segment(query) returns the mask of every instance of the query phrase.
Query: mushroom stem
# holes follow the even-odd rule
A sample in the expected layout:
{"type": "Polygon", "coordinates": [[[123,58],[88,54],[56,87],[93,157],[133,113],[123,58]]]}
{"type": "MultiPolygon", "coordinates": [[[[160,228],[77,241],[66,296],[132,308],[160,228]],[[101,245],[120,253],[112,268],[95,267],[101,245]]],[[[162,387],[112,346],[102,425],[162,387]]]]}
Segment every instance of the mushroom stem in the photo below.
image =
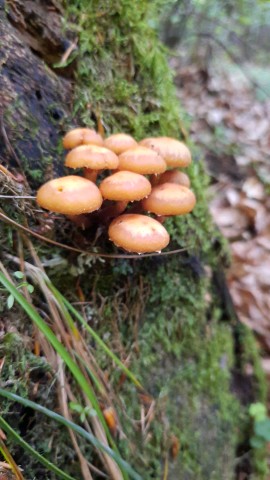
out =
{"type": "Polygon", "coordinates": [[[163,224],[168,216],[162,215],[158,216],[157,214],[154,218],[161,224],[163,224]]]}
{"type": "Polygon", "coordinates": [[[98,218],[98,221],[102,223],[107,223],[108,221],[124,212],[128,203],[129,202],[123,201],[119,201],[111,205],[109,205],[103,208],[96,213],[96,218],[98,218]]]}
{"type": "Polygon", "coordinates": [[[70,221],[83,230],[85,230],[91,226],[93,222],[93,217],[90,212],[90,214],[73,215],[69,215],[68,217],[70,221]]]}
{"type": "Polygon", "coordinates": [[[152,174],[150,178],[150,182],[152,186],[154,186],[158,184],[159,183],[160,175],[161,174],[152,174]]]}
{"type": "Polygon", "coordinates": [[[128,203],[129,202],[120,201],[113,204],[108,205],[97,211],[88,214],[74,215],[69,215],[68,217],[75,225],[83,230],[87,230],[95,224],[106,224],[119,215],[124,212],[128,203]]]}
{"type": "Polygon", "coordinates": [[[142,206],[142,201],[137,201],[136,203],[135,201],[133,205],[130,209],[129,207],[128,213],[137,214],[142,213],[144,210],[142,206]]]}
{"type": "Polygon", "coordinates": [[[85,178],[93,182],[94,183],[96,183],[97,178],[99,171],[100,170],[93,170],[89,168],[84,168],[83,174],[84,178],[85,178]]]}

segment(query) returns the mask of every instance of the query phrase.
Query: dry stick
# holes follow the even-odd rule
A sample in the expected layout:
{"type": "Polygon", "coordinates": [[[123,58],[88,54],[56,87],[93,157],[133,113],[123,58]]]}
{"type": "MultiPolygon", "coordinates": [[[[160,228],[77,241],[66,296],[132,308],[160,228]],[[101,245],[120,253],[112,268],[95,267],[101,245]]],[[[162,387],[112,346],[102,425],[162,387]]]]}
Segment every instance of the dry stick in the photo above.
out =
{"type": "Polygon", "coordinates": [[[0,361],[0,376],[2,372],[2,370],[3,368],[5,363],[5,359],[6,357],[5,356],[1,358],[0,361]]]}
{"type": "Polygon", "coordinates": [[[107,479],[109,479],[108,475],[106,473],[102,472],[96,467],[88,461],[89,462],[87,462],[90,469],[91,470],[95,473],[97,473],[99,477],[107,479]]]}
{"type": "Polygon", "coordinates": [[[142,435],[144,434],[145,426],[145,410],[143,405],[141,405],[140,413],[141,413],[140,417],[141,417],[140,421],[141,427],[141,431],[142,435]]]}
{"type": "Polygon", "coordinates": [[[71,54],[77,47],[78,39],[77,39],[73,42],[72,42],[65,52],[61,58],[60,62],[59,63],[58,67],[60,67],[66,63],[68,59],[71,54]]]}
{"type": "Polygon", "coordinates": [[[150,406],[146,416],[145,417],[145,421],[147,421],[144,431],[144,434],[145,436],[150,428],[151,422],[152,422],[154,417],[154,412],[156,403],[153,399],[153,401],[150,406]]]}
{"type": "Polygon", "coordinates": [[[27,195],[0,195],[0,198],[7,199],[32,199],[30,200],[36,199],[36,197],[27,195]]]}
{"type": "Polygon", "coordinates": [[[1,430],[0,433],[0,450],[2,453],[2,454],[10,467],[15,476],[16,480],[24,480],[24,478],[20,470],[12,456],[9,451],[7,447],[1,437],[1,430]]]}
{"type": "Polygon", "coordinates": [[[168,460],[168,454],[167,452],[165,458],[164,469],[163,480],[168,480],[169,467],[168,460]]]}
{"type": "Polygon", "coordinates": [[[5,268],[1,261],[0,262],[0,269],[2,272],[10,282],[11,283],[15,286],[13,279],[11,277],[8,272],[5,268]]]}
{"type": "MultiPolygon", "coordinates": [[[[57,354],[58,370],[58,376],[59,386],[58,395],[61,408],[63,416],[68,420],[72,420],[72,417],[70,413],[68,408],[66,388],[65,374],[64,373],[63,362],[57,354]]],[[[81,470],[84,480],[94,480],[89,469],[87,462],[80,449],[77,441],[75,433],[70,429],[68,429],[70,437],[72,442],[81,466],[81,470]]]]}
{"type": "Polygon", "coordinates": [[[148,257],[173,255],[179,253],[183,252],[188,250],[188,247],[174,250],[168,252],[164,252],[158,253],[158,252],[142,254],[143,255],[133,254],[108,254],[93,252],[66,245],[50,239],[45,237],[30,229],[19,224],[5,215],[2,209],[0,209],[0,220],[2,220],[6,223],[11,225],[18,229],[19,229],[26,233],[26,234],[34,236],[42,241],[70,251],[86,254],[95,257],[99,258],[112,259],[139,259],[148,257]]]}
{"type": "MultiPolygon", "coordinates": [[[[7,168],[0,164],[0,170],[2,173],[3,174],[7,177],[8,177],[14,181],[18,183],[15,176],[10,172],[7,168]]],[[[1,198],[5,198],[7,197],[3,195],[3,196],[1,195],[1,198]]],[[[21,196],[18,197],[21,198],[21,196]]],[[[32,198],[31,196],[30,198],[32,198]]],[[[35,198],[34,196],[33,198],[35,198]]]]}

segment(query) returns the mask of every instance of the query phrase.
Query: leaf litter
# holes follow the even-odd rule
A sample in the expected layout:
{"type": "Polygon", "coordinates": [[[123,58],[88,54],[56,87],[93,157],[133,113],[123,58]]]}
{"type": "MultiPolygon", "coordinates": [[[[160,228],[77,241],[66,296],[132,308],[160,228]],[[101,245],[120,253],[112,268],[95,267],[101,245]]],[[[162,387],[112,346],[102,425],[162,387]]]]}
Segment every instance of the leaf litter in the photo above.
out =
{"type": "Polygon", "coordinates": [[[204,154],[207,168],[212,179],[210,210],[216,223],[230,244],[232,262],[227,274],[228,285],[239,319],[256,333],[264,352],[262,364],[266,374],[270,376],[270,195],[270,98],[260,99],[254,90],[243,77],[231,69],[222,72],[215,68],[210,71],[192,65],[184,68],[174,65],[176,72],[176,82],[181,103],[190,117],[190,132],[191,138],[204,154]]]}

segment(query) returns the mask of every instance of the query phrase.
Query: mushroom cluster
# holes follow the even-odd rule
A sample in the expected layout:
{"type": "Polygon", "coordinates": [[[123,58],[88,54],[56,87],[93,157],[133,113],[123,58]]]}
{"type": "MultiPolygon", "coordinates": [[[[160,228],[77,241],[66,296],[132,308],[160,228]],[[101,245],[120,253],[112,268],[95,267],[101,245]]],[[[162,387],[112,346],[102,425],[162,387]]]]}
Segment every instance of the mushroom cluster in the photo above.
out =
{"type": "Polygon", "coordinates": [[[122,133],[114,134],[104,139],[94,130],[87,128],[76,128],[66,134],[63,140],[64,149],[69,150],[64,165],[72,169],[83,169],[83,176],[71,175],[51,180],[43,185],[37,192],[37,202],[42,208],[69,216],[70,219],[83,228],[87,228],[92,225],[94,220],[108,226],[108,235],[115,245],[129,252],[142,253],[160,251],[168,245],[170,238],[163,224],[166,217],[174,215],[183,215],[191,212],[197,200],[191,189],[188,176],[178,169],[187,167],[191,161],[191,154],[186,145],[175,139],[167,137],[147,138],[138,143],[130,135],[122,133]],[[98,176],[102,171],[102,179],[97,181],[98,176]],[[109,175],[103,173],[109,170],[109,175]]]}

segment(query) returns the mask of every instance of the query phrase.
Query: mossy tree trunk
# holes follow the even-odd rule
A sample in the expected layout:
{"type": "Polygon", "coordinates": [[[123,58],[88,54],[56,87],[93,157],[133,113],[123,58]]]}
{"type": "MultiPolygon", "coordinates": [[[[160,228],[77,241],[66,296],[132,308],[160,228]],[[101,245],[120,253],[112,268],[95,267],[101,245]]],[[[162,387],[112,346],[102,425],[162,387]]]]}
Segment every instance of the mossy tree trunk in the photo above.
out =
{"type": "MultiPolygon", "coordinates": [[[[246,405],[263,395],[258,378],[256,352],[252,337],[240,327],[223,302],[226,297],[217,286],[227,254],[225,245],[209,216],[206,195],[207,181],[197,148],[192,147],[194,160],[189,172],[198,203],[194,213],[186,217],[166,222],[172,238],[170,248],[185,248],[184,252],[176,255],[134,260],[122,259],[95,262],[85,254],[75,257],[68,252],[34,243],[48,267],[48,273],[64,294],[76,301],[74,292],[78,286],[91,307],[89,317],[97,330],[123,360],[129,357],[130,367],[138,376],[155,402],[155,416],[145,432],[135,428],[130,418],[139,417],[143,402],[135,390],[126,383],[115,387],[125,406],[126,413],[119,411],[124,431],[135,446],[131,452],[120,442],[124,454],[145,479],[165,478],[164,469],[168,468],[168,479],[233,479],[237,446],[246,439],[238,432],[248,428],[246,405]],[[234,382],[235,377],[251,387],[249,397],[241,404],[241,390],[234,382]],[[244,373],[246,364],[252,364],[254,373],[248,376],[244,373]],[[174,454],[179,441],[180,451],[174,454]]],[[[72,0],[62,4],[56,1],[12,0],[0,3],[0,34],[1,42],[0,65],[1,131],[0,155],[6,166],[17,176],[23,172],[33,193],[42,181],[62,172],[63,153],[60,138],[70,126],[89,125],[109,133],[122,130],[140,139],[147,135],[167,135],[181,138],[185,129],[180,116],[171,76],[163,49],[153,28],[158,14],[155,2],[72,0]]],[[[7,336],[12,329],[8,323],[13,314],[3,311],[5,337],[1,349],[16,367],[3,371],[7,378],[11,371],[18,381],[23,372],[16,370],[23,354],[33,359],[25,346],[15,354],[9,350],[7,336]]],[[[14,239],[10,234],[10,228],[1,225],[2,260],[12,270],[5,253],[14,251],[14,239]]],[[[71,234],[50,223],[50,235],[69,244],[83,241],[75,231],[71,234]]],[[[1,207],[10,217],[23,222],[22,205],[16,199],[11,205],[1,201],[1,207]]],[[[35,228],[35,219],[39,218],[39,229],[47,222],[29,205],[30,224],[35,228]]],[[[22,464],[26,477],[37,476],[35,464],[22,464]]],[[[18,334],[24,335],[25,323],[19,320],[15,323],[18,334]]],[[[101,239],[100,250],[112,252],[112,247],[101,239]]],[[[38,426],[33,426],[33,443],[38,446],[38,426]]],[[[0,191],[8,191],[2,174],[0,191]]],[[[29,383],[25,392],[31,396],[29,383]]]]}

